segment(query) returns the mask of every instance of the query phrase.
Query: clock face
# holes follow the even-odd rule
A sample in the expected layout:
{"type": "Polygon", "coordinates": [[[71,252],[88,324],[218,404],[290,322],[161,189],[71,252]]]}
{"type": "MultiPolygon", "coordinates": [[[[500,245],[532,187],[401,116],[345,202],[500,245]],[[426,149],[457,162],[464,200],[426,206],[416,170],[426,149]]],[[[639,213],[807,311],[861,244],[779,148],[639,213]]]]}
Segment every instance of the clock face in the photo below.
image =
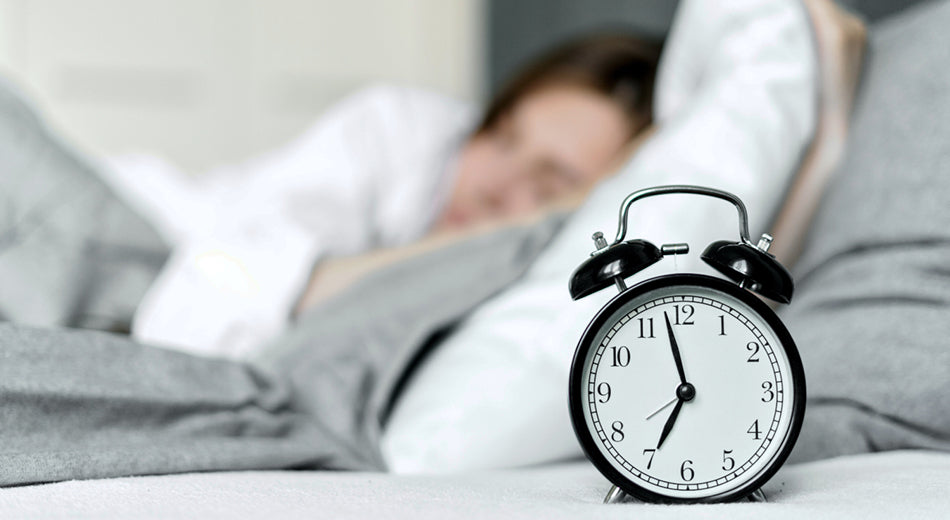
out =
{"type": "Polygon", "coordinates": [[[608,304],[591,324],[580,343],[571,376],[571,408],[575,429],[590,458],[609,479],[632,495],[649,500],[714,501],[733,499],[754,491],[778,469],[797,438],[804,406],[804,376],[792,339],[770,309],[743,289],[715,278],[698,275],[675,275],[651,280],[628,290],[608,304]]]}

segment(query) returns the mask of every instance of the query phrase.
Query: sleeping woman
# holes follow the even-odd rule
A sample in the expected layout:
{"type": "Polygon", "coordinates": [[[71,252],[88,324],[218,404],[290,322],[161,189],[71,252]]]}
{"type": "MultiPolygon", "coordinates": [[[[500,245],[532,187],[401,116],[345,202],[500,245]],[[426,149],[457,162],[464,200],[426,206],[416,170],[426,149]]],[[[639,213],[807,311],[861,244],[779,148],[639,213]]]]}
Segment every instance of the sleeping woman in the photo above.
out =
{"type": "Polygon", "coordinates": [[[316,294],[298,299],[315,263],[326,258],[406,244],[427,235],[458,232],[490,222],[515,219],[581,196],[621,161],[627,143],[650,125],[652,93],[659,46],[631,36],[592,36],[564,47],[524,70],[493,100],[479,120],[468,106],[426,91],[394,86],[371,87],[344,99],[294,142],[262,157],[237,166],[220,168],[195,180],[154,158],[125,158],[113,162],[108,177],[116,190],[145,214],[174,249],[171,257],[136,311],[132,334],[137,339],[205,355],[244,359],[284,328],[293,308],[308,305],[316,294]]]}
{"type": "MultiPolygon", "coordinates": [[[[0,325],[0,389],[4,402],[0,485],[149,473],[252,468],[453,468],[451,462],[426,460],[418,443],[448,447],[443,438],[418,436],[405,410],[418,409],[431,362],[412,380],[406,376],[426,346],[445,353],[472,347],[523,347],[504,335],[525,330],[485,316],[532,316],[559,338],[543,343],[567,361],[577,319],[592,315],[584,308],[565,308],[560,296],[569,271],[589,247],[575,238],[612,225],[617,200],[645,183],[693,182],[735,191],[762,215],[774,212],[813,130],[817,76],[807,12],[794,1],[760,0],[725,7],[711,1],[683,1],[658,69],[658,47],[623,35],[583,39],[554,53],[517,76],[476,120],[468,108],[436,95],[405,88],[376,87],[346,99],[288,147],[236,167],[220,169],[193,180],[155,159],[116,160],[100,170],[86,165],[49,133],[9,87],[2,88],[3,198],[0,312],[13,323],[0,325]],[[116,335],[46,328],[60,326],[124,330],[130,324],[134,341],[116,335]],[[554,235],[563,219],[547,214],[580,206],[562,233],[554,235]],[[383,423],[390,415],[385,456],[380,447],[383,423]],[[382,248],[367,258],[344,257],[382,248]],[[255,359],[251,364],[218,358],[255,359]]],[[[683,232],[703,235],[714,222],[699,207],[675,206],[671,220],[641,222],[645,233],[683,232]]],[[[554,413],[551,443],[533,443],[522,459],[505,458],[505,464],[522,464],[562,458],[569,427],[554,413]]],[[[824,22],[844,29],[851,22],[831,10],[824,22]]],[[[538,391],[546,400],[562,401],[563,393],[538,391]]],[[[480,419],[475,406],[456,415],[480,419]]],[[[475,387],[491,396],[493,381],[475,387]]],[[[443,398],[453,400],[455,389],[446,384],[443,398]]],[[[838,88],[848,93],[854,85],[842,80],[838,88]]]]}

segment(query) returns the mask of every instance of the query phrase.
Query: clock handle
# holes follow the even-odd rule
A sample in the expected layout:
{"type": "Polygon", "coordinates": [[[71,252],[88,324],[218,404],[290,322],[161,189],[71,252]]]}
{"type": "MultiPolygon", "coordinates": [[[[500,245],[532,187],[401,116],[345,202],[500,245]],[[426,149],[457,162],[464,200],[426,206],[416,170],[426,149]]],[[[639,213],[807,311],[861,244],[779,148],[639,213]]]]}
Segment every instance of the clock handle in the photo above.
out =
{"type": "Polygon", "coordinates": [[[717,241],[709,245],[701,256],[705,262],[743,287],[780,303],[790,303],[793,292],[793,282],[790,274],[768,251],[773,237],[764,233],[758,243],[753,243],[749,237],[748,214],[744,204],[738,197],[728,192],[712,188],[690,185],[667,185],[643,189],[632,193],[624,199],[620,210],[617,236],[611,247],[621,244],[626,237],[629,208],[635,201],[654,196],[670,194],[691,194],[702,195],[720,199],[732,203],[738,211],[740,242],[717,241]]]}
{"type": "Polygon", "coordinates": [[[739,217],[739,228],[741,241],[746,244],[754,246],[749,234],[748,215],[744,203],[735,195],[725,191],[706,187],[691,185],[666,185],[642,189],[632,193],[625,198],[620,210],[617,234],[612,246],[621,242],[626,238],[628,210],[635,201],[654,196],[670,194],[694,194],[708,196],[721,199],[730,202],[736,207],[739,217]]]}

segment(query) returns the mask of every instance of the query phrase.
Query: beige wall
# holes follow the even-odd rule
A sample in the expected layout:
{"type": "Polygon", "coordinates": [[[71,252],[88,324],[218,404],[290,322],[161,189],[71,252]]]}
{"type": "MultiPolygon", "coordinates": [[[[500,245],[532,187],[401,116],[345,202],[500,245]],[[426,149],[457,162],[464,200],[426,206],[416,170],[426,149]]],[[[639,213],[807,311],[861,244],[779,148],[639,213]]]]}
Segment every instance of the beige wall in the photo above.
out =
{"type": "Polygon", "coordinates": [[[190,171],[199,171],[221,162],[234,161],[284,142],[302,129],[333,100],[367,82],[392,81],[428,87],[468,100],[478,99],[482,76],[483,1],[477,0],[0,0],[0,68],[24,85],[52,121],[73,140],[94,153],[110,154],[134,150],[152,150],[168,156],[190,171]]]}

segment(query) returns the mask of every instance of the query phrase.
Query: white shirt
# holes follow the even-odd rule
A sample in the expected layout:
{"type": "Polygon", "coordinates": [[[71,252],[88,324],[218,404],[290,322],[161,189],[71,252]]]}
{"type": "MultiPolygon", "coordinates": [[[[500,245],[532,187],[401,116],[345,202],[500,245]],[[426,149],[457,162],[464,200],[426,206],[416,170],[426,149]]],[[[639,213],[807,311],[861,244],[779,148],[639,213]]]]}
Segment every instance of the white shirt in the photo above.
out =
{"type": "Polygon", "coordinates": [[[382,85],[364,90],[335,105],[299,138],[284,147],[240,165],[221,168],[200,176],[187,176],[159,158],[144,156],[121,157],[110,161],[104,175],[116,192],[143,213],[173,247],[172,255],[136,310],[131,334],[138,340],[202,355],[244,359],[285,327],[292,308],[307,282],[316,261],[324,255],[342,255],[411,242],[427,232],[449,195],[453,157],[474,122],[474,113],[468,106],[434,93],[382,85]]]}

